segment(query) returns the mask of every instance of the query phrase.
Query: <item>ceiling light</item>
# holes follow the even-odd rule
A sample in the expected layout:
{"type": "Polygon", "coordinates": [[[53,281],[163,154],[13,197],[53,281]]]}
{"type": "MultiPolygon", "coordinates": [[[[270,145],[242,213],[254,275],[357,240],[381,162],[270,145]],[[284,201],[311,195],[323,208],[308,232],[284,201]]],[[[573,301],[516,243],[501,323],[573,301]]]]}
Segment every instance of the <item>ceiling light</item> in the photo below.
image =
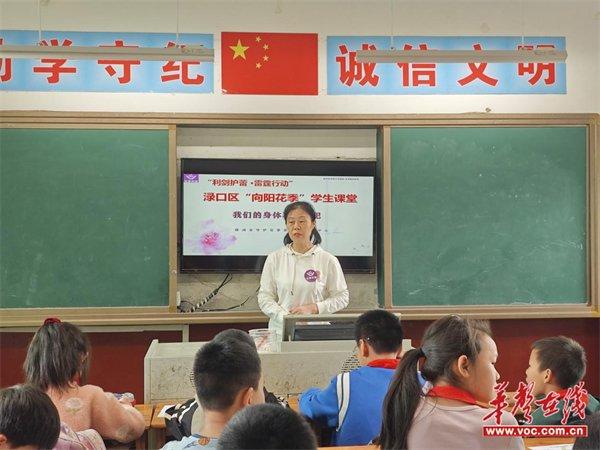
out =
{"type": "Polygon", "coordinates": [[[567,52],[563,50],[551,49],[537,49],[499,50],[357,50],[356,55],[357,62],[366,63],[474,63],[547,62],[564,62],[567,57],[567,52]]]}
{"type": "Polygon", "coordinates": [[[214,62],[214,49],[191,45],[160,48],[128,47],[102,47],[80,46],[58,46],[36,45],[0,45],[0,58],[16,58],[39,59],[46,58],[76,60],[90,59],[158,61],[197,61],[214,62]]]}

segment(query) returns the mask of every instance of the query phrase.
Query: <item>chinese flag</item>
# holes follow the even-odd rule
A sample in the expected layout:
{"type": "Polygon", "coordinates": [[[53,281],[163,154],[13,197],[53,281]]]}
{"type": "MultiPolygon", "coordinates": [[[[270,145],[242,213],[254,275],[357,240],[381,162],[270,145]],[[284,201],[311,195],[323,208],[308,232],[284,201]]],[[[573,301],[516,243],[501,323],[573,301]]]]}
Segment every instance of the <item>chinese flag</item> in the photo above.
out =
{"type": "Polygon", "coordinates": [[[286,95],[318,95],[318,41],[317,34],[299,33],[271,33],[223,32],[221,36],[222,92],[226,94],[263,94],[286,95]]]}

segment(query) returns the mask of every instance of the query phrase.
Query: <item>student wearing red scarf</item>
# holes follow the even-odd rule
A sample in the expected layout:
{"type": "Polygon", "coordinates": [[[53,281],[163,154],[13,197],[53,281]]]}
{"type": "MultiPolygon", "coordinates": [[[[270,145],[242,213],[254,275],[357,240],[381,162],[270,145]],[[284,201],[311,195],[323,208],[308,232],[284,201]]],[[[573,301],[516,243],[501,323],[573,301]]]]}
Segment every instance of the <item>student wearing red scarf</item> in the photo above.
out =
{"type": "MultiPolygon", "coordinates": [[[[496,425],[494,417],[487,418],[494,410],[486,407],[495,396],[494,387],[500,377],[494,366],[498,357],[498,352],[487,321],[472,321],[453,315],[441,318],[429,326],[425,332],[420,348],[411,350],[404,355],[384,401],[382,427],[379,443],[382,449],[429,449],[434,448],[457,449],[524,449],[522,437],[483,437],[483,425],[496,425]],[[426,382],[425,386],[421,386],[417,376],[417,367],[426,382]]],[[[516,419],[507,412],[502,412],[500,417],[501,425],[517,425],[516,419]]]]}
{"type": "Polygon", "coordinates": [[[369,443],[379,432],[381,425],[381,409],[383,400],[399,360],[403,337],[403,331],[398,318],[389,312],[382,310],[373,310],[360,315],[355,325],[355,337],[358,349],[357,356],[362,367],[351,372],[343,373],[333,377],[328,387],[323,390],[316,388],[309,389],[301,395],[299,405],[301,414],[323,426],[335,428],[331,445],[363,445],[369,443]]]}

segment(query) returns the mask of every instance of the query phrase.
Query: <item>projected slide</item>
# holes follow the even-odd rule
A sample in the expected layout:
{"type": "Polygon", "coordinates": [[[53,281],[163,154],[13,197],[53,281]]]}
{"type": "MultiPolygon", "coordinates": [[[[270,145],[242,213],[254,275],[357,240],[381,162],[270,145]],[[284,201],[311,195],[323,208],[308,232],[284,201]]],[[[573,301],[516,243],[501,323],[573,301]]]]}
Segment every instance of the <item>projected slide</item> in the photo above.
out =
{"type": "Polygon", "coordinates": [[[282,245],[286,229],[283,217],[283,210],[288,203],[299,200],[311,202],[317,211],[317,227],[323,239],[322,247],[336,256],[373,256],[373,218],[374,178],[367,176],[330,176],[228,175],[184,173],[183,178],[183,256],[216,255],[247,256],[268,254],[282,245]]]}

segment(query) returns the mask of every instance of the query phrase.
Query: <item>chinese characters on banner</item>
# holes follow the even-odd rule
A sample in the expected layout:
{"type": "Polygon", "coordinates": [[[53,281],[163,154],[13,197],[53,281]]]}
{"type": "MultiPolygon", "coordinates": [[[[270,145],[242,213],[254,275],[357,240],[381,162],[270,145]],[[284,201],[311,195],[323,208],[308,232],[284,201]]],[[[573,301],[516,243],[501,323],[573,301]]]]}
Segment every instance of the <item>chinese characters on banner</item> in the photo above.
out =
{"type": "MultiPolygon", "coordinates": [[[[153,61],[100,59],[96,60],[71,60],[54,58],[34,59],[7,59],[0,59],[0,90],[13,91],[60,91],[125,92],[162,92],[207,93],[213,92],[213,63],[194,61],[153,61]]],[[[171,47],[175,45],[175,35],[165,33],[117,33],[59,32],[45,31],[40,44],[50,46],[132,47],[171,47]]],[[[0,30],[0,43],[16,45],[38,45],[38,33],[33,31],[0,30]]],[[[182,45],[203,45],[209,48],[213,48],[213,36],[209,34],[181,34],[179,38],[182,45]]]]}
{"type": "MultiPolygon", "coordinates": [[[[365,63],[356,62],[356,50],[386,50],[390,48],[390,38],[381,36],[375,37],[353,36],[328,36],[327,41],[327,70],[328,94],[369,94],[386,95],[409,94],[415,95],[434,94],[438,95],[455,94],[566,94],[566,63],[365,63]]],[[[397,50],[515,50],[521,47],[521,37],[476,37],[399,36],[393,39],[397,50]]],[[[566,50],[565,37],[524,37],[524,47],[534,49],[552,48],[566,50]]]]}
{"type": "MultiPolygon", "coordinates": [[[[385,95],[410,94],[414,95],[481,94],[566,94],[566,63],[397,63],[357,63],[356,49],[389,49],[390,37],[328,36],[327,41],[327,93],[331,95],[347,94],[354,95],[370,94],[385,95]]],[[[214,63],[163,61],[72,60],[53,58],[35,60],[0,58],[0,90],[10,91],[121,92],[161,92],[214,93],[214,63]]],[[[221,38],[222,92],[231,94],[318,95],[318,34],[284,33],[233,33],[223,32],[221,38]]],[[[397,49],[434,49],[513,50],[521,47],[566,49],[565,37],[526,37],[522,45],[520,37],[456,37],[410,36],[394,38],[397,49]]],[[[40,44],[50,46],[158,47],[175,46],[175,36],[167,33],[115,33],[59,32],[46,31],[40,44]]],[[[0,44],[38,45],[37,31],[0,30],[0,44]]],[[[185,45],[203,45],[210,48],[214,47],[212,34],[182,34],[179,41],[185,45]]]]}
{"type": "MultiPolygon", "coordinates": [[[[584,382],[580,381],[577,385],[559,392],[551,391],[542,398],[536,400],[531,393],[534,386],[533,382],[527,383],[520,382],[514,397],[515,402],[511,411],[513,415],[521,411],[526,423],[530,424],[532,420],[531,413],[533,404],[542,409],[544,417],[548,417],[560,413],[562,425],[566,425],[571,417],[580,420],[585,419],[585,411],[588,399],[588,395],[587,391],[584,387],[584,382]]],[[[509,383],[505,381],[495,386],[496,396],[489,404],[494,408],[483,420],[494,418],[497,425],[501,425],[501,420],[502,412],[509,406],[506,393],[509,383]]]]}
{"type": "Polygon", "coordinates": [[[317,213],[317,227],[327,250],[339,256],[373,256],[372,240],[364,237],[372,235],[373,221],[374,177],[235,175],[183,174],[183,254],[187,256],[198,255],[262,255],[272,252],[281,246],[286,233],[283,212],[286,205],[295,201],[308,201],[313,203],[317,213]]]}

